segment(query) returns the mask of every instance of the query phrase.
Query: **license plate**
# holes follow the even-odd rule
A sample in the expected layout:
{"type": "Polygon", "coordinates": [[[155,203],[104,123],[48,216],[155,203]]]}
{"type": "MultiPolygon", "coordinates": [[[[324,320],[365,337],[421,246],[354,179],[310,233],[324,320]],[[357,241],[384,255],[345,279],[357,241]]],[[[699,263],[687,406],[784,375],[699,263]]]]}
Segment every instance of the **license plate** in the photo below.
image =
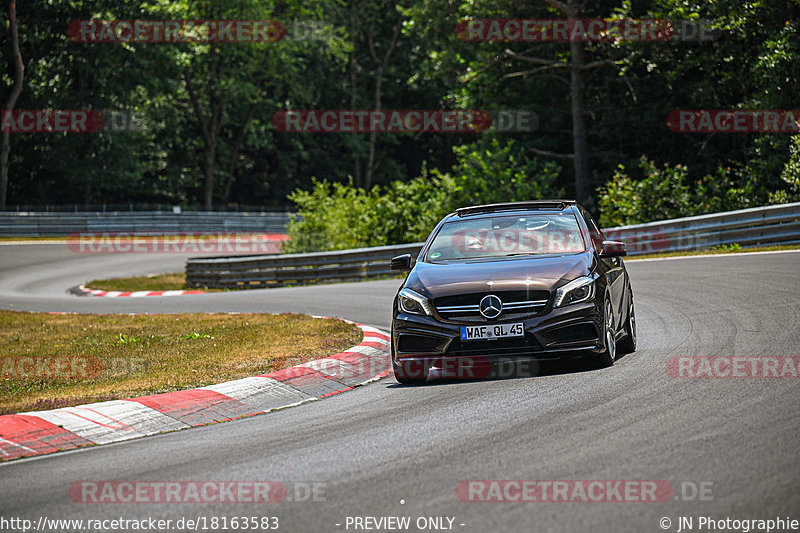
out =
{"type": "Polygon", "coordinates": [[[461,326],[461,340],[467,341],[472,340],[489,340],[503,338],[520,337],[524,337],[524,330],[523,323],[516,323],[512,324],[505,324],[474,326],[461,326]]]}

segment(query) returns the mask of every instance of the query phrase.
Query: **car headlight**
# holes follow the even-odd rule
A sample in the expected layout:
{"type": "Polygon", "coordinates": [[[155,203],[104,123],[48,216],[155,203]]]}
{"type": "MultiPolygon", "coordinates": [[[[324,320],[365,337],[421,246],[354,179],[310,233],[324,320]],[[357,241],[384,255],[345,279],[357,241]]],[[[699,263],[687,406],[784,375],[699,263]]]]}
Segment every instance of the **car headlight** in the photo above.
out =
{"type": "Polygon", "coordinates": [[[427,299],[423,296],[409,289],[402,289],[398,296],[398,305],[400,310],[406,313],[420,315],[430,315],[432,314],[430,305],[427,299]]]}
{"type": "Polygon", "coordinates": [[[557,289],[553,307],[562,307],[567,305],[586,301],[592,298],[595,292],[595,277],[585,276],[576,279],[568,283],[557,289]]]}

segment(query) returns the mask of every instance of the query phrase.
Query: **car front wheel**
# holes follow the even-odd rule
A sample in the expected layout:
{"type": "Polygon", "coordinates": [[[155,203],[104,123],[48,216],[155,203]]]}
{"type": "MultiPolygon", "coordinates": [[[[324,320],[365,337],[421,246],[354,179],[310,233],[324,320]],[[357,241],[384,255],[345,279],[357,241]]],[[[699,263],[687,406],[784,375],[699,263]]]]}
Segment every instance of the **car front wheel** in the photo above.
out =
{"type": "Polygon", "coordinates": [[[604,351],[597,356],[597,366],[602,367],[607,367],[612,366],[616,357],[616,345],[615,332],[613,326],[613,309],[610,299],[606,297],[604,308],[604,313],[603,317],[604,325],[603,331],[604,351]]]}
{"type": "Polygon", "coordinates": [[[634,304],[632,291],[629,288],[629,306],[628,315],[624,327],[626,336],[620,343],[618,349],[621,354],[627,354],[632,353],[636,350],[637,342],[636,324],[634,304]]]}

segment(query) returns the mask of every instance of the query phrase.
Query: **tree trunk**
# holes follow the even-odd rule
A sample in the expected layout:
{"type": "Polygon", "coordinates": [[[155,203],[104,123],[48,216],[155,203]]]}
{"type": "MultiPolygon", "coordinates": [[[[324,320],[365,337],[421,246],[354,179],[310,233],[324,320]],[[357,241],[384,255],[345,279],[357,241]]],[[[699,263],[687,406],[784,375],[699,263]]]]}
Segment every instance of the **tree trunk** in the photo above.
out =
{"type": "MultiPolygon", "coordinates": [[[[369,136],[369,147],[364,180],[364,190],[370,190],[373,175],[375,168],[375,152],[377,137],[377,131],[371,129],[369,136]]],[[[382,107],[382,92],[383,68],[381,67],[378,72],[375,85],[374,100],[374,111],[381,111],[382,107]]]]}
{"type": "Polygon", "coordinates": [[[211,211],[213,208],[213,196],[215,180],[216,146],[215,142],[206,143],[205,152],[205,174],[203,200],[203,206],[206,211],[211,211]]]}
{"type": "MultiPolygon", "coordinates": [[[[350,54],[348,65],[350,80],[350,89],[351,93],[350,100],[350,109],[355,111],[357,103],[357,78],[355,58],[356,58],[356,38],[355,34],[356,30],[356,6],[354,2],[351,2],[350,9],[350,23],[349,30],[353,49],[350,54]]],[[[353,178],[356,186],[362,186],[362,162],[357,150],[360,143],[358,140],[358,133],[353,133],[354,140],[353,147],[353,178]]]]}
{"type": "MultiPolygon", "coordinates": [[[[585,123],[585,109],[583,71],[585,64],[584,43],[577,40],[570,40],[570,90],[572,123],[575,196],[576,200],[581,203],[587,200],[589,196],[589,164],[585,123]]],[[[581,8],[575,0],[568,0],[566,6],[568,19],[575,19],[579,17],[581,8]]]]}
{"type": "MultiPolygon", "coordinates": [[[[15,0],[10,0],[9,5],[9,22],[10,42],[12,50],[12,59],[14,67],[14,81],[13,86],[4,107],[4,111],[8,112],[12,111],[21,92],[24,78],[24,67],[19,46],[18,25],[16,15],[16,4],[15,0]]],[[[10,132],[5,130],[2,134],[2,148],[0,151],[0,209],[5,209],[7,201],[7,195],[10,146],[10,132]]]]}
{"type": "MultiPolygon", "coordinates": [[[[398,17],[393,29],[392,37],[381,60],[377,55],[371,29],[368,33],[368,44],[370,53],[377,67],[375,79],[374,100],[374,111],[381,111],[382,107],[382,89],[383,77],[388,65],[390,57],[396,47],[398,38],[402,27],[402,22],[403,18],[402,13],[398,13],[398,17]]],[[[371,186],[374,172],[376,168],[375,161],[375,155],[377,139],[377,131],[370,131],[368,159],[365,166],[364,189],[368,191],[371,186]]]]}
{"type": "MultiPolygon", "coordinates": [[[[574,175],[575,197],[578,202],[583,202],[589,198],[589,163],[585,123],[585,109],[583,71],[587,68],[603,64],[603,62],[587,65],[585,61],[584,42],[570,39],[570,96],[572,123],[573,149],[571,156],[574,163],[574,175]]],[[[576,19],[580,17],[583,5],[576,0],[544,0],[547,4],[564,14],[569,19],[576,19]]],[[[528,61],[537,62],[537,61],[528,57],[528,61]]],[[[544,153],[540,150],[532,150],[537,153],[544,153]]],[[[546,64],[546,61],[539,61],[546,64]]]]}
{"type": "Polygon", "coordinates": [[[586,137],[585,118],[584,85],[583,81],[584,51],[584,42],[574,41],[570,43],[571,53],[570,86],[574,165],[575,195],[577,202],[584,202],[589,196],[589,161],[586,137]]]}
{"type": "Polygon", "coordinates": [[[218,47],[212,42],[209,54],[209,76],[210,84],[207,88],[209,107],[209,113],[207,118],[201,108],[201,102],[193,86],[192,75],[188,68],[184,70],[183,74],[188,94],[197,119],[203,132],[205,161],[204,167],[205,171],[203,193],[203,206],[205,210],[212,211],[215,183],[216,149],[220,131],[224,123],[225,105],[218,93],[217,83],[221,60],[218,47]]]}
{"type": "Polygon", "coordinates": [[[228,173],[224,187],[222,201],[223,205],[228,203],[230,199],[230,194],[231,188],[236,178],[236,165],[239,153],[247,135],[247,130],[252,119],[256,107],[256,103],[250,103],[245,120],[238,134],[233,146],[228,166],[228,173]]]}
{"type": "Polygon", "coordinates": [[[83,197],[83,207],[84,211],[90,211],[92,189],[91,184],[91,175],[90,173],[84,184],[83,197]]]}

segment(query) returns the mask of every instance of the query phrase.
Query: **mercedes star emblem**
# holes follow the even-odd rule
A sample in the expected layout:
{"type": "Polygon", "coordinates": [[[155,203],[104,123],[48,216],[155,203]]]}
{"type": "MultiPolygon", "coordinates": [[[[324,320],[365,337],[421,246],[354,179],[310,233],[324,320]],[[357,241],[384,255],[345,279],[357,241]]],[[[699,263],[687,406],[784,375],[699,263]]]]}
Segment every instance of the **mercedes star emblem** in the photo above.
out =
{"type": "Polygon", "coordinates": [[[503,306],[502,302],[499,297],[492,295],[487,295],[480,301],[479,308],[481,314],[485,317],[490,319],[495,318],[502,312],[503,306]]]}

